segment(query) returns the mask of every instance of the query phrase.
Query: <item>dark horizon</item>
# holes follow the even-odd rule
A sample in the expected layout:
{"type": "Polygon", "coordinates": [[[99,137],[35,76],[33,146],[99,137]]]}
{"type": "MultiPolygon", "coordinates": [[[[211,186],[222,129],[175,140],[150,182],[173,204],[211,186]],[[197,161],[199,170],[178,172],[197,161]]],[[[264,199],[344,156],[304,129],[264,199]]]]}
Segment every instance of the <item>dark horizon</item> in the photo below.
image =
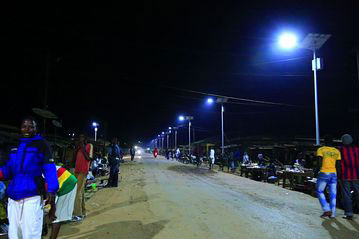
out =
{"type": "Polygon", "coordinates": [[[240,135],[300,135],[315,138],[313,75],[311,68],[312,51],[300,49],[286,52],[276,49],[277,34],[285,30],[295,31],[301,40],[310,32],[326,33],[333,35],[318,52],[318,56],[324,58],[324,70],[318,72],[319,119],[321,136],[329,133],[339,137],[342,133],[353,132],[358,134],[358,99],[359,83],[355,49],[359,47],[359,34],[353,28],[357,21],[356,8],[333,3],[312,3],[308,5],[301,3],[260,4],[252,3],[188,4],[172,2],[155,3],[145,1],[136,5],[85,9],[81,11],[65,8],[31,9],[26,15],[10,12],[4,14],[6,26],[0,39],[3,55],[1,64],[2,92],[0,98],[4,103],[0,123],[18,126],[23,116],[33,115],[31,108],[44,108],[44,97],[46,74],[49,80],[47,108],[58,115],[64,126],[62,134],[85,132],[92,136],[91,122],[96,121],[100,123],[99,134],[104,134],[109,138],[115,136],[126,142],[148,141],[167,128],[178,124],[177,117],[181,114],[193,115],[197,139],[220,134],[220,117],[219,106],[205,107],[205,95],[191,92],[187,90],[248,99],[286,104],[281,106],[242,104],[228,104],[225,109],[225,132],[236,132],[240,135]]]}

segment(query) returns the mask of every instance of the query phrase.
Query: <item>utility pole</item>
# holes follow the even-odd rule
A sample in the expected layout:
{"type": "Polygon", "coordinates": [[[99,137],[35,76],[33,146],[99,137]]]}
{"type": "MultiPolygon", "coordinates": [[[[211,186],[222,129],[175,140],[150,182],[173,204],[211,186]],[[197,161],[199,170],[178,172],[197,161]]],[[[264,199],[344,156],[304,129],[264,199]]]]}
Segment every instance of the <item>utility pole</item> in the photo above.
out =
{"type": "Polygon", "coordinates": [[[177,133],[178,127],[174,127],[172,128],[174,131],[174,147],[176,151],[177,148],[177,133]]]}
{"type": "Polygon", "coordinates": [[[167,137],[167,141],[166,139],[167,143],[167,151],[169,148],[169,133],[166,133],[167,137]]]}
{"type": "Polygon", "coordinates": [[[195,142],[195,128],[193,126],[193,142],[195,142]]]}

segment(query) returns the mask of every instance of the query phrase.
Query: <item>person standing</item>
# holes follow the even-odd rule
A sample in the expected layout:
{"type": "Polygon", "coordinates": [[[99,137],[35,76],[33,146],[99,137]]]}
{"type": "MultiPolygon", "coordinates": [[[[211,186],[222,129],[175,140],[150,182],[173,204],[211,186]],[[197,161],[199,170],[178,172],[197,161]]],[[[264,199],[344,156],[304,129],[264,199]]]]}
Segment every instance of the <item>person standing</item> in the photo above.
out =
{"type": "Polygon", "coordinates": [[[76,162],[75,167],[75,176],[78,180],[74,211],[75,220],[79,221],[83,219],[86,215],[85,202],[85,197],[84,197],[86,178],[90,167],[90,163],[93,156],[93,148],[91,144],[86,144],[86,137],[83,133],[79,137],[79,141],[77,147],[75,151],[75,158],[76,162]]]}
{"type": "Polygon", "coordinates": [[[179,161],[181,156],[181,152],[179,148],[177,148],[176,151],[176,160],[179,161]]]}
{"type": "Polygon", "coordinates": [[[130,149],[131,162],[132,160],[133,162],[135,155],[135,148],[132,146],[130,149]]]}
{"type": "Polygon", "coordinates": [[[110,173],[108,183],[106,186],[107,187],[117,187],[118,185],[118,176],[120,163],[121,151],[119,145],[118,147],[118,142],[117,138],[113,138],[112,140],[112,144],[110,145],[108,157],[109,157],[110,173]]]}
{"type": "Polygon", "coordinates": [[[343,201],[345,214],[344,218],[349,220],[353,220],[353,212],[352,191],[354,192],[354,196],[356,201],[356,205],[359,205],[359,147],[352,145],[353,141],[352,135],[345,134],[341,137],[343,145],[340,149],[342,158],[341,163],[341,169],[338,174],[338,178],[340,178],[343,201]]]}
{"type": "Polygon", "coordinates": [[[209,169],[212,169],[213,166],[215,161],[215,152],[214,148],[211,148],[210,150],[209,159],[210,157],[209,164],[209,169]]]}
{"type": "Polygon", "coordinates": [[[331,136],[325,136],[324,146],[320,147],[317,151],[317,156],[319,160],[319,165],[321,166],[319,174],[317,180],[316,189],[318,198],[322,208],[324,212],[321,216],[323,218],[327,217],[334,218],[336,215],[336,204],[337,182],[337,172],[336,168],[339,167],[339,160],[341,160],[341,156],[340,151],[332,146],[332,142],[333,140],[331,136]],[[325,196],[324,192],[327,185],[329,189],[330,198],[330,202],[328,203],[325,196]]]}
{"type": "Polygon", "coordinates": [[[166,149],[165,154],[166,152],[166,158],[168,161],[170,157],[170,153],[169,149],[166,149]]]}
{"type": "Polygon", "coordinates": [[[62,223],[69,221],[72,219],[73,212],[77,189],[77,178],[63,167],[56,166],[59,185],[59,189],[57,193],[56,202],[56,220],[52,222],[52,228],[51,232],[50,239],[56,239],[60,230],[62,223]]]}
{"type": "Polygon", "coordinates": [[[0,168],[0,180],[10,180],[7,191],[8,199],[8,209],[9,229],[8,234],[9,238],[14,239],[22,238],[25,239],[41,239],[43,224],[43,195],[47,193],[46,200],[46,204],[51,204],[51,209],[49,213],[49,217],[51,221],[55,219],[56,208],[55,203],[55,196],[59,186],[56,173],[56,169],[50,148],[45,140],[41,135],[37,134],[37,123],[35,119],[31,117],[26,117],[21,124],[21,132],[22,136],[17,147],[12,148],[9,155],[9,159],[5,165],[0,168]],[[47,191],[46,193],[45,183],[47,186],[47,191]]]}
{"type": "Polygon", "coordinates": [[[156,158],[158,155],[158,149],[156,148],[154,148],[153,153],[154,157],[156,158]]]}
{"type": "Polygon", "coordinates": [[[238,168],[241,156],[240,154],[240,150],[238,147],[234,153],[233,152],[232,160],[231,169],[232,167],[232,171],[234,174],[237,168],[238,168]]]}

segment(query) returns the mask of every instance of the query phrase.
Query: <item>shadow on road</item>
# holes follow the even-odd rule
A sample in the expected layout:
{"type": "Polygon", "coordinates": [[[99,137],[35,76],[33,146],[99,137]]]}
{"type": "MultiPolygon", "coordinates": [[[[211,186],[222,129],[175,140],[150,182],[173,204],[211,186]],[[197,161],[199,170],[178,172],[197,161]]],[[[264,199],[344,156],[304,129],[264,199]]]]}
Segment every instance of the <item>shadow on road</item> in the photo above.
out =
{"type": "Polygon", "coordinates": [[[168,170],[170,170],[179,173],[191,174],[202,175],[213,175],[217,173],[217,172],[212,171],[207,168],[203,168],[194,166],[195,167],[183,165],[174,165],[169,167],[168,166],[168,170]]]}
{"type": "Polygon", "coordinates": [[[98,226],[92,230],[85,233],[79,237],[75,237],[78,239],[119,239],[123,238],[144,239],[151,239],[162,230],[163,230],[165,226],[169,221],[167,220],[163,220],[147,224],[144,224],[140,221],[122,221],[105,224],[98,226]]]}
{"type": "Polygon", "coordinates": [[[352,221],[348,222],[355,228],[355,230],[349,229],[338,220],[334,219],[327,219],[322,222],[322,226],[330,233],[332,239],[355,239],[359,238],[359,225],[356,221],[352,221]]]}
{"type": "Polygon", "coordinates": [[[143,195],[143,196],[135,198],[132,197],[132,195],[128,201],[126,201],[112,204],[100,210],[95,211],[88,214],[88,218],[94,217],[107,212],[108,211],[113,210],[117,208],[125,207],[134,204],[139,203],[143,203],[148,201],[158,196],[154,195],[148,197],[147,195],[143,195]]]}

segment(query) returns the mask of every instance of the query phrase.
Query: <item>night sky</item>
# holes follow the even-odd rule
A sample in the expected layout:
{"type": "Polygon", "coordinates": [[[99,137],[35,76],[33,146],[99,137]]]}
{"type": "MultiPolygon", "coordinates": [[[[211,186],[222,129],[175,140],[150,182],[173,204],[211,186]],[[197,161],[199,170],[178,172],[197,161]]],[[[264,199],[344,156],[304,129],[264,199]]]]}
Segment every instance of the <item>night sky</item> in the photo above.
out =
{"type": "MultiPolygon", "coordinates": [[[[225,106],[225,129],[227,136],[281,135],[315,137],[313,75],[311,69],[312,51],[301,49],[290,51],[278,50],[276,43],[278,34],[285,30],[295,31],[301,41],[309,32],[333,34],[327,43],[319,50],[318,55],[324,59],[325,69],[318,72],[319,118],[322,135],[329,133],[338,136],[358,129],[358,117],[348,111],[358,108],[358,78],[355,47],[359,46],[358,17],[357,7],[326,2],[313,1],[307,5],[300,1],[293,3],[282,1],[261,4],[256,1],[247,1],[240,3],[186,1],[146,1],[129,4],[102,6],[32,6],[19,11],[14,8],[1,10],[2,26],[0,38],[1,58],[1,112],[0,123],[18,125],[23,116],[31,114],[34,107],[43,108],[46,73],[49,80],[47,109],[58,115],[64,126],[62,134],[85,132],[92,135],[91,121],[100,122],[100,134],[110,137],[117,136],[123,141],[129,142],[150,140],[166,128],[178,124],[176,120],[179,114],[193,115],[197,139],[220,134],[220,106],[205,107],[205,96],[188,90],[227,96],[288,104],[280,106],[271,106],[259,104],[237,104],[245,102],[239,100],[225,106]]],[[[180,133],[184,137],[186,133],[184,128],[180,133]]]]}

